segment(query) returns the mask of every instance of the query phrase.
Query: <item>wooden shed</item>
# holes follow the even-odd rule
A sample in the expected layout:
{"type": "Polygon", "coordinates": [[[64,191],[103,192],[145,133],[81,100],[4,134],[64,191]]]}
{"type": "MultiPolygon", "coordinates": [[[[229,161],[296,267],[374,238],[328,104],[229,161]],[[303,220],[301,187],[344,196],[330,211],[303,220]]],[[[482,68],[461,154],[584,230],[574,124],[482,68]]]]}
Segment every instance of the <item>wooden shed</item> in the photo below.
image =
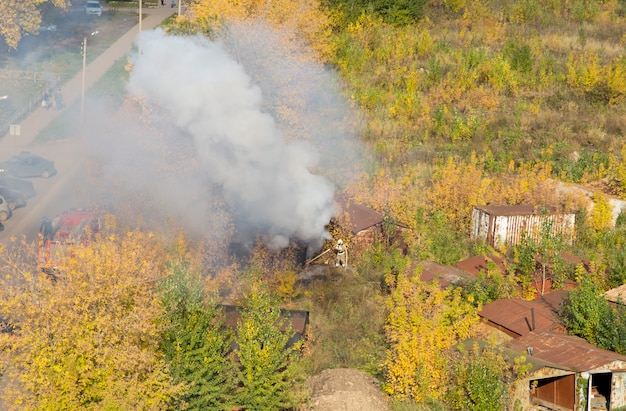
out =
{"type": "Polygon", "coordinates": [[[387,232],[383,234],[383,226],[385,223],[385,218],[383,214],[369,207],[359,204],[344,196],[336,196],[335,200],[338,207],[338,211],[337,216],[332,219],[330,223],[338,227],[348,245],[350,255],[356,255],[364,250],[368,249],[378,240],[383,239],[385,234],[393,238],[386,238],[396,244],[399,248],[403,249],[407,248],[403,240],[403,233],[407,230],[407,226],[402,223],[387,221],[387,232]]]}
{"type": "Polygon", "coordinates": [[[552,206],[512,205],[489,205],[473,208],[471,238],[482,240],[495,247],[503,245],[518,245],[525,234],[538,241],[542,228],[546,223],[551,225],[551,236],[561,235],[566,242],[570,242],[574,232],[575,214],[561,211],[556,207],[552,206]]]}

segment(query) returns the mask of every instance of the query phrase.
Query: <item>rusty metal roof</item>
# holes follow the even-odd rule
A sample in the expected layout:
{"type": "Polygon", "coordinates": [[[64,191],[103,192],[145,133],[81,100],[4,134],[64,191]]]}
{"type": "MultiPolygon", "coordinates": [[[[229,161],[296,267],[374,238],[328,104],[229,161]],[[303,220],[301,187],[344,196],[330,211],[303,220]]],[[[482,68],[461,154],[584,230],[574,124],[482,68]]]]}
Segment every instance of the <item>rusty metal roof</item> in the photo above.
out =
{"type": "Polygon", "coordinates": [[[561,289],[554,291],[550,292],[542,296],[539,296],[532,301],[546,308],[554,313],[558,313],[560,307],[563,302],[567,297],[569,293],[569,289],[561,289]]]}
{"type": "Polygon", "coordinates": [[[407,277],[412,276],[419,265],[423,268],[420,280],[424,282],[430,282],[436,279],[439,283],[441,288],[445,288],[452,284],[456,284],[465,279],[471,279],[471,277],[465,272],[457,267],[444,265],[429,261],[421,261],[412,263],[406,270],[407,277]]]}
{"type": "Polygon", "coordinates": [[[571,214],[573,213],[564,212],[555,206],[547,205],[542,205],[538,206],[534,205],[488,205],[484,206],[478,206],[474,208],[481,210],[490,215],[505,216],[537,215],[548,214],[548,215],[561,214],[571,214]]]}
{"type": "MultiPolygon", "coordinates": [[[[550,368],[563,371],[562,372],[552,373],[544,378],[550,378],[556,375],[565,375],[574,373],[574,371],[564,365],[556,364],[543,360],[535,356],[529,356],[526,351],[522,353],[517,350],[513,350],[506,346],[502,349],[503,359],[511,365],[514,365],[516,360],[522,355],[525,357],[525,365],[530,365],[530,369],[528,371],[531,373],[544,368],[550,368]]],[[[466,350],[470,350],[474,345],[478,345],[481,348],[489,347],[490,343],[481,340],[469,339],[461,343],[466,350]]]]}
{"type": "Polygon", "coordinates": [[[479,316],[498,326],[519,336],[525,335],[531,332],[533,323],[532,314],[534,308],[535,326],[534,330],[550,330],[555,322],[555,316],[553,312],[544,305],[534,301],[530,301],[519,299],[500,299],[488,304],[479,312],[479,316]]]}
{"type": "Polygon", "coordinates": [[[563,366],[578,372],[592,371],[605,366],[616,361],[626,362],[626,357],[617,353],[599,348],[578,337],[546,331],[535,331],[519,338],[511,340],[507,343],[507,347],[519,352],[527,352],[527,347],[532,347],[533,356],[545,361],[563,366]]]}
{"type": "Polygon", "coordinates": [[[618,304],[626,304],[626,285],[622,285],[612,289],[605,292],[603,295],[608,301],[618,304]]]}
{"type": "Polygon", "coordinates": [[[494,262],[502,274],[506,274],[507,272],[503,259],[497,256],[493,255],[478,255],[461,261],[456,264],[456,268],[457,267],[475,277],[482,271],[486,272],[488,262],[490,261],[494,262]]]}
{"type": "Polygon", "coordinates": [[[343,227],[350,230],[354,234],[379,224],[382,224],[383,220],[383,215],[374,209],[355,203],[343,196],[338,196],[334,199],[339,207],[338,217],[340,221],[343,221],[340,214],[345,213],[348,220],[348,227],[343,227]]]}

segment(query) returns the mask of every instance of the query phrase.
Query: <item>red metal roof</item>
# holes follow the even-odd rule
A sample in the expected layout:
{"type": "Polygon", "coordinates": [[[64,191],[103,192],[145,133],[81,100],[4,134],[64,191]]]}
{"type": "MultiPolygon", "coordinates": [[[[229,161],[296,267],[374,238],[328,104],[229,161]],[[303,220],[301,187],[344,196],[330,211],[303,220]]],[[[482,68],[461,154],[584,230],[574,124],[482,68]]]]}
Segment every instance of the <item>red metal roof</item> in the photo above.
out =
{"type": "Polygon", "coordinates": [[[534,322],[535,326],[534,330],[550,330],[555,322],[555,316],[553,312],[544,305],[534,301],[530,301],[519,299],[500,299],[488,304],[479,312],[479,316],[487,320],[511,335],[516,336],[522,336],[528,334],[533,330],[532,326],[533,322],[533,308],[534,310],[534,322]]]}
{"type": "Polygon", "coordinates": [[[544,307],[554,313],[558,313],[560,307],[563,302],[567,297],[569,293],[569,289],[561,289],[547,293],[543,296],[539,296],[532,301],[544,307]]]}
{"type": "Polygon", "coordinates": [[[382,224],[383,220],[383,215],[374,209],[355,203],[343,196],[338,196],[334,199],[339,207],[338,217],[341,222],[341,214],[345,213],[349,221],[349,227],[343,227],[351,230],[350,231],[354,234],[379,224],[382,224]]]}
{"type": "Polygon", "coordinates": [[[412,276],[416,268],[420,265],[424,268],[419,279],[424,282],[430,282],[436,279],[439,283],[441,288],[445,288],[451,284],[456,284],[465,279],[472,279],[469,275],[457,267],[444,265],[429,261],[422,261],[411,264],[406,270],[406,276],[412,276]]]}
{"type": "Polygon", "coordinates": [[[507,343],[507,347],[516,351],[526,353],[529,346],[532,347],[533,357],[552,363],[567,367],[578,372],[582,372],[591,371],[605,366],[616,361],[621,361],[626,362],[626,357],[617,353],[599,348],[581,338],[573,336],[545,331],[535,331],[519,338],[511,340],[507,343]]]}
{"type": "Polygon", "coordinates": [[[503,259],[494,255],[478,255],[461,261],[456,264],[456,268],[457,267],[470,274],[476,278],[481,271],[487,272],[487,265],[489,261],[494,262],[502,274],[506,274],[507,272],[503,259]]]}

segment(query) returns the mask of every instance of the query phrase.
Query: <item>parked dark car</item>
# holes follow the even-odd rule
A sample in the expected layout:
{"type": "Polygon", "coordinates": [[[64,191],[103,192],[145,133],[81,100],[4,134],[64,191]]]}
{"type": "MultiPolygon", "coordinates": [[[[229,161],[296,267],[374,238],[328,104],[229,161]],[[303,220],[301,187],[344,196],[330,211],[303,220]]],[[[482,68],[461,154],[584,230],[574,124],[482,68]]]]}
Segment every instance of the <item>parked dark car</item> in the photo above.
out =
{"type": "Polygon", "coordinates": [[[0,173],[0,185],[8,188],[12,190],[19,191],[24,197],[26,199],[32,198],[37,194],[34,188],[33,183],[27,180],[10,176],[5,173],[0,173]]]}
{"type": "Polygon", "coordinates": [[[10,210],[12,211],[17,208],[21,208],[26,206],[26,201],[24,195],[20,192],[9,188],[4,186],[0,186],[0,196],[3,196],[8,204],[10,210]]]}
{"type": "Polygon", "coordinates": [[[36,177],[48,178],[55,175],[57,172],[54,165],[54,162],[25,151],[12,157],[11,159],[0,163],[0,169],[4,170],[5,173],[15,177],[23,178],[36,177]]]}

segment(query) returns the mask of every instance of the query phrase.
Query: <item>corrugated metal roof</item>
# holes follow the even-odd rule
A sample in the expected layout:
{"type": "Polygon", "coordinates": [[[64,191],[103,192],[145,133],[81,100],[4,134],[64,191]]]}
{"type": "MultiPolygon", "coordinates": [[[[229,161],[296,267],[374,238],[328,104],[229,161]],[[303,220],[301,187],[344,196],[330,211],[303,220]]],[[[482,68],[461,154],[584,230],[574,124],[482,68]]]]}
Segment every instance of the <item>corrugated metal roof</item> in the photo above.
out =
{"type": "Polygon", "coordinates": [[[519,299],[500,299],[488,304],[479,312],[479,316],[502,328],[506,329],[519,336],[525,335],[531,332],[533,323],[532,314],[534,308],[535,326],[534,330],[550,330],[553,326],[555,318],[553,312],[544,305],[534,301],[530,301],[519,299]]]}
{"type": "Polygon", "coordinates": [[[420,261],[414,263],[407,267],[406,274],[408,276],[412,276],[416,268],[420,265],[424,268],[419,279],[424,282],[430,282],[436,279],[439,283],[441,288],[445,288],[452,284],[457,284],[464,279],[471,280],[470,276],[462,270],[453,266],[444,265],[429,261],[420,261]]]}
{"type": "MultiPolygon", "coordinates": [[[[516,359],[523,355],[525,358],[525,364],[530,364],[529,372],[534,372],[546,368],[551,368],[564,371],[561,375],[566,375],[574,372],[573,370],[563,365],[556,364],[546,361],[540,359],[535,356],[529,356],[526,351],[522,353],[517,350],[513,350],[507,347],[503,347],[502,352],[504,360],[508,362],[510,365],[514,365],[516,359]]],[[[469,339],[461,343],[465,350],[469,350],[476,344],[481,348],[489,347],[490,343],[481,340],[469,339]]],[[[546,378],[552,377],[552,375],[546,378]]]]}
{"type": "Polygon", "coordinates": [[[626,284],[607,291],[602,295],[609,301],[615,303],[622,304],[626,304],[626,284]]]}
{"type": "Polygon", "coordinates": [[[476,278],[481,271],[486,271],[488,262],[490,261],[494,262],[502,274],[507,273],[506,268],[502,259],[494,255],[479,255],[460,261],[455,266],[470,274],[476,278]]]}
{"type": "Polygon", "coordinates": [[[341,213],[346,213],[349,220],[349,227],[343,227],[350,230],[354,234],[379,224],[382,224],[383,220],[383,215],[374,209],[355,203],[343,196],[338,196],[334,199],[339,207],[339,212],[338,216],[341,221],[341,213]]]}
{"type": "Polygon", "coordinates": [[[557,207],[549,205],[536,206],[534,205],[488,205],[484,206],[477,206],[476,208],[485,212],[488,214],[498,216],[536,215],[549,214],[572,214],[560,211],[557,207]]]}
{"type": "Polygon", "coordinates": [[[559,311],[560,307],[563,302],[567,297],[570,290],[564,289],[553,291],[542,296],[539,296],[532,301],[538,304],[555,313],[559,311]]]}
{"type": "Polygon", "coordinates": [[[599,348],[578,337],[546,331],[535,331],[519,338],[511,340],[507,343],[507,347],[519,352],[526,352],[528,347],[532,347],[533,356],[548,362],[564,366],[578,372],[584,372],[596,370],[616,361],[626,362],[626,357],[617,353],[599,348]]]}

